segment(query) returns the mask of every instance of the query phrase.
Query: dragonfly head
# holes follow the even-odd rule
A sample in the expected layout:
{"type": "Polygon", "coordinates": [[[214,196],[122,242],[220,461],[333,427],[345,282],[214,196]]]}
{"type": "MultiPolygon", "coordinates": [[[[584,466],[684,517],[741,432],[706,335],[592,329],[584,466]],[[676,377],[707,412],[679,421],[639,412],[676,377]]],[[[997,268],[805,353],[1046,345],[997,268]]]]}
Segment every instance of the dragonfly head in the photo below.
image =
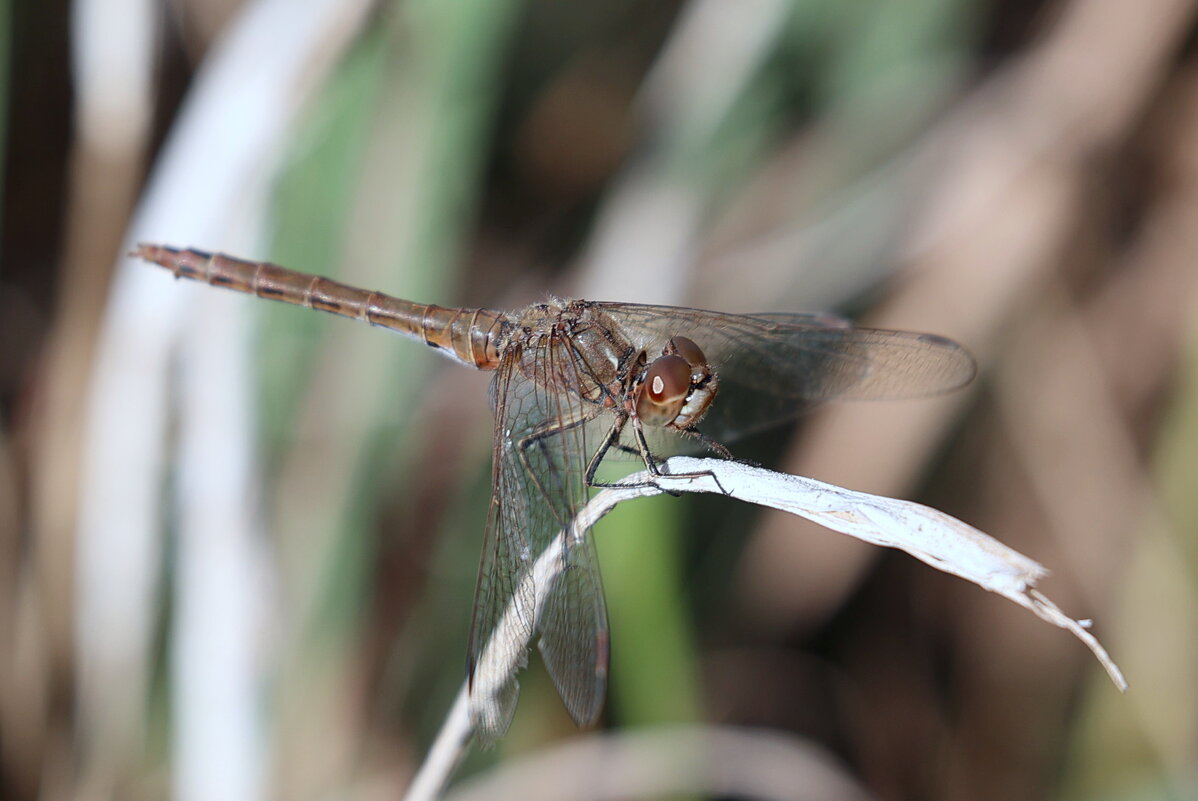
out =
{"type": "Polygon", "coordinates": [[[688,338],[679,336],[671,339],[664,349],[662,355],[649,364],[635,390],[635,409],[637,417],[645,424],[684,430],[696,424],[706,412],[715,397],[718,382],[699,346],[688,338]]]}

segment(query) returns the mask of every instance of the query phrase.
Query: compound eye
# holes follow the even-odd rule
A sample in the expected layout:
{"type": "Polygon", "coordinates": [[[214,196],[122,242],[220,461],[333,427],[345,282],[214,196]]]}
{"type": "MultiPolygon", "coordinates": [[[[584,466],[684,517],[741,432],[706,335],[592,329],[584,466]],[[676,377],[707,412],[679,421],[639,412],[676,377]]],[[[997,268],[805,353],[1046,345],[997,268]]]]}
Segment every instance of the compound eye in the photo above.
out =
{"type": "Polygon", "coordinates": [[[667,353],[675,354],[683,359],[693,368],[707,368],[707,361],[705,355],[700,347],[692,340],[686,337],[676,336],[670,340],[667,353]]]}
{"type": "Polygon", "coordinates": [[[691,367],[683,357],[672,355],[667,355],[658,358],[647,368],[644,379],[639,388],[639,395],[636,401],[636,412],[643,422],[650,425],[665,425],[674,420],[682,409],[690,389],[691,367]]]}

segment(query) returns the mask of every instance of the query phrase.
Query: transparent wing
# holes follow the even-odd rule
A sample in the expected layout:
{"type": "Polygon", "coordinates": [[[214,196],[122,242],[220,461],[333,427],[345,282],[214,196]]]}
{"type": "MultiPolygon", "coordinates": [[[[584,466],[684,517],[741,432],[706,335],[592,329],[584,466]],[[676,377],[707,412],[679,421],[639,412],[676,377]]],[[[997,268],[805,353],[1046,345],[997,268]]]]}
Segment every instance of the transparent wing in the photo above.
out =
{"type": "Polygon", "coordinates": [[[698,428],[719,442],[788,419],[813,403],[831,399],[903,399],[936,395],[965,385],[975,376],[976,366],[969,354],[953,341],[931,334],[852,327],[840,318],[828,315],[778,314],[735,315],[689,308],[617,303],[593,303],[593,308],[605,315],[633,344],[655,355],[673,335],[690,337],[702,348],[720,380],[718,396],[698,428]]]}
{"type": "Polygon", "coordinates": [[[607,667],[607,620],[598,565],[588,531],[571,541],[558,536],[589,499],[584,472],[598,442],[590,443],[600,408],[560,388],[586,381],[570,343],[559,339],[546,347],[509,354],[497,372],[492,387],[496,424],[492,497],[476,595],[468,650],[472,716],[478,737],[485,742],[503,735],[512,719],[518,691],[515,674],[526,662],[528,645],[535,626],[546,667],[571,716],[582,726],[595,722],[605,694],[607,667]],[[549,547],[558,548],[556,579],[538,594],[531,575],[534,563],[549,547]]]}

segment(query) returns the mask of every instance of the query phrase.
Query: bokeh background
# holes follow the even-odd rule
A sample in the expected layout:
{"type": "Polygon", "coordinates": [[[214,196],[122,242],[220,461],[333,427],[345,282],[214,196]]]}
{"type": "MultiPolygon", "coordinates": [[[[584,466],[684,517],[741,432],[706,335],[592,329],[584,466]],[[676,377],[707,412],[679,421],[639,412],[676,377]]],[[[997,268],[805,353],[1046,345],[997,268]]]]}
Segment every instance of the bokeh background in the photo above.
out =
{"type": "Polygon", "coordinates": [[[490,473],[486,378],[363,325],[180,282],[120,255],[138,240],[225,250],[431,303],[518,307],[552,294],[750,311],[840,311],[870,325],[931,331],[962,341],[982,368],[969,390],[926,401],[829,405],[788,428],[733,445],[738,456],[856,489],[918,499],[964,519],[1053,569],[1043,587],[1069,614],[1091,619],[1132,687],[1121,696],[1082,645],[1007,602],[905,557],[720,498],[661,498],[624,505],[597,529],[612,622],[610,701],[598,732],[576,732],[534,656],[510,736],[460,766],[458,791],[493,798],[1181,799],[1198,797],[1198,62],[1194,2],[882,0],[452,0],[41,0],[0,4],[3,235],[0,268],[0,797],[7,799],[368,799],[400,797],[459,687],[490,473]],[[700,731],[730,738],[699,769],[679,770],[670,745],[700,731]],[[604,757],[620,746],[644,755],[639,771],[614,771],[604,757]]]}

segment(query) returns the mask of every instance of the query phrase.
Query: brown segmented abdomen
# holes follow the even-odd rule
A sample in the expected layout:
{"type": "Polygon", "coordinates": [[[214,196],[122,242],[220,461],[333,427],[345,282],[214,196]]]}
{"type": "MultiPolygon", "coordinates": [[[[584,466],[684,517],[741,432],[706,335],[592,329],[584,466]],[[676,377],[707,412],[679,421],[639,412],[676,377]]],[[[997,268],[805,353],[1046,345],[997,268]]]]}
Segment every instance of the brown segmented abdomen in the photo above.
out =
{"type": "Polygon", "coordinates": [[[502,312],[485,309],[450,308],[416,303],[263,262],[253,262],[192,249],[178,249],[162,245],[140,244],[130,255],[167,267],[177,277],[183,277],[281,302],[307,307],[361,320],[417,339],[466,364],[485,370],[495,369],[499,362],[499,343],[509,320],[502,312]]]}

